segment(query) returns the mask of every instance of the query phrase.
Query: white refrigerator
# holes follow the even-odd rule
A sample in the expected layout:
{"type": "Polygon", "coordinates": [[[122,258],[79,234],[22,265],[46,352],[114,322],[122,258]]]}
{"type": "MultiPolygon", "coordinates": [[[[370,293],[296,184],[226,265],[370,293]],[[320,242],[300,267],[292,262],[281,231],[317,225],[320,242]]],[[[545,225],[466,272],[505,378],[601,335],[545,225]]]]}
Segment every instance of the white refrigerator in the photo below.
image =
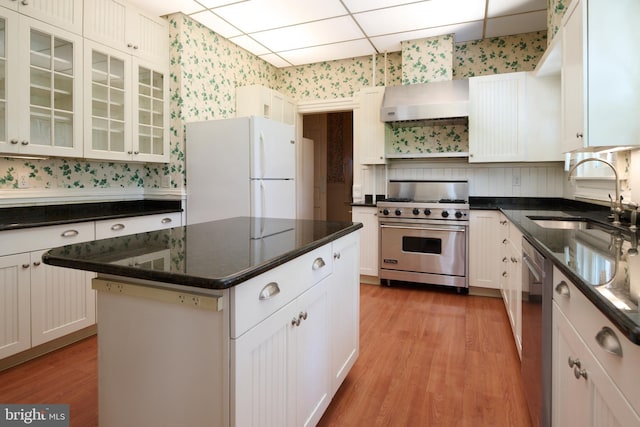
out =
{"type": "Polygon", "coordinates": [[[296,218],[296,189],[295,185],[296,165],[296,154],[295,135],[293,126],[260,117],[254,116],[186,123],[186,190],[187,194],[186,213],[187,224],[191,224],[239,216],[246,216],[270,218],[296,218]]]}

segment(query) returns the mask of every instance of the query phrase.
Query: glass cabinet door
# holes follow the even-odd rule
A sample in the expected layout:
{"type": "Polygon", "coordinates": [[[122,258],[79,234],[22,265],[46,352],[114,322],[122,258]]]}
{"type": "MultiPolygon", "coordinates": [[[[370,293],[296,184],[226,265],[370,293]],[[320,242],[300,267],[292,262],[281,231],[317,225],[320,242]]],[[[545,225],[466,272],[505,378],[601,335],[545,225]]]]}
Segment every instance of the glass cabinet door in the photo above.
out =
{"type": "Polygon", "coordinates": [[[7,68],[8,64],[7,59],[7,42],[6,37],[7,35],[6,20],[0,16],[0,141],[8,141],[7,128],[7,122],[8,124],[7,115],[7,68]]]}
{"type": "Polygon", "coordinates": [[[144,154],[160,156],[167,154],[165,151],[165,103],[165,78],[164,74],[149,68],[142,66],[138,66],[138,133],[137,142],[139,154],[144,154]]]}
{"type": "Polygon", "coordinates": [[[92,49],[91,54],[91,150],[127,154],[126,139],[126,125],[128,113],[125,90],[129,77],[127,70],[129,66],[124,59],[92,49]]]}
{"type": "Polygon", "coordinates": [[[30,144],[64,147],[73,147],[73,113],[74,109],[73,96],[74,65],[73,50],[73,42],[31,28],[30,49],[30,144]]]}

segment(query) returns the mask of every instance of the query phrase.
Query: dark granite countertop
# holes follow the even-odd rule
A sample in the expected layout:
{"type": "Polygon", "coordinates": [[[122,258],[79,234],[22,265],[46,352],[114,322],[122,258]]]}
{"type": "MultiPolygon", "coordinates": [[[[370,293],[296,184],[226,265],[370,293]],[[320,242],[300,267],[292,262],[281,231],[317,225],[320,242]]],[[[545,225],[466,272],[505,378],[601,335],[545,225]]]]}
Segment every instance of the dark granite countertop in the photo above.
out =
{"type": "Polygon", "coordinates": [[[108,274],[205,289],[222,289],[231,287],[274,268],[316,248],[362,228],[361,223],[262,218],[239,217],[139,234],[70,245],[50,250],[42,257],[45,263],[53,265],[108,274]]]}
{"type": "Polygon", "coordinates": [[[0,209],[0,231],[36,227],[109,219],[155,214],[178,212],[182,210],[180,200],[157,200],[148,199],[144,200],[120,201],[85,203],[79,203],[10,207],[0,209]]]}
{"type": "Polygon", "coordinates": [[[489,200],[477,200],[473,204],[473,209],[500,209],[519,229],[525,238],[546,257],[551,260],[558,269],[569,278],[584,295],[633,343],[640,345],[640,255],[636,255],[637,237],[624,222],[622,226],[613,226],[610,221],[608,207],[562,199],[550,199],[546,198],[519,200],[517,198],[501,200],[498,198],[489,200]],[[542,227],[531,218],[583,218],[591,221],[591,229],[557,229],[542,227]]]}

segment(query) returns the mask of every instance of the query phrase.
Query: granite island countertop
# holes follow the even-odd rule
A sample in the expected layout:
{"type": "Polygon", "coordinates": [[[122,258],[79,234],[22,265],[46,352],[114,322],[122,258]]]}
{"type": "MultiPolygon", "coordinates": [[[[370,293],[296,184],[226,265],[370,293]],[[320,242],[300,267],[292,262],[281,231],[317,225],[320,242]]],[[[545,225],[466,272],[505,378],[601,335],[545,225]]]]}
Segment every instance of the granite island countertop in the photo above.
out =
{"type": "Polygon", "coordinates": [[[578,289],[633,343],[640,345],[640,255],[637,255],[637,235],[629,229],[628,224],[614,227],[608,218],[610,213],[608,207],[562,199],[507,199],[502,201],[497,198],[493,200],[477,200],[473,209],[500,209],[518,228],[526,239],[546,257],[575,284],[578,289]],[[558,229],[542,227],[531,218],[582,218],[590,220],[593,227],[586,229],[558,229]]]}
{"type": "Polygon", "coordinates": [[[316,248],[362,228],[361,223],[243,217],[233,218],[120,237],[70,245],[52,249],[43,255],[43,261],[47,264],[157,282],[157,286],[171,288],[173,284],[192,287],[203,291],[229,288],[274,268],[316,248]]]}

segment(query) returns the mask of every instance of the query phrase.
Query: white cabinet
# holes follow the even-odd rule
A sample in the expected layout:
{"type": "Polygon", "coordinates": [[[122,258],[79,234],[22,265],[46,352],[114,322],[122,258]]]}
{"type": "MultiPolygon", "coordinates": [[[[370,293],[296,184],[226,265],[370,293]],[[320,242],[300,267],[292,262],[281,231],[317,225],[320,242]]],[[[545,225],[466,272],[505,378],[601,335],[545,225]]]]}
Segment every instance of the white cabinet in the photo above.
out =
{"type": "Polygon", "coordinates": [[[573,0],[569,6],[562,20],[562,148],[564,152],[620,146],[632,146],[640,144],[637,113],[640,109],[640,80],[637,75],[640,61],[637,55],[628,53],[640,51],[640,27],[635,23],[640,16],[640,3],[634,0],[624,0],[616,3],[616,8],[604,0],[573,0]]]}
{"type": "Polygon", "coordinates": [[[502,245],[500,235],[501,226],[500,221],[507,221],[502,219],[499,211],[495,210],[470,210],[469,238],[469,286],[498,289],[500,288],[500,258],[499,257],[502,245]]]}
{"type": "Polygon", "coordinates": [[[560,83],[557,77],[536,78],[531,72],[519,72],[475,77],[469,79],[470,112],[469,117],[469,162],[555,161],[561,160],[559,111],[560,107],[560,83]]]}
{"type": "Polygon", "coordinates": [[[83,0],[0,0],[0,5],[37,19],[78,34],[82,34],[83,4],[83,0]]]}
{"type": "Polygon", "coordinates": [[[231,424],[238,426],[256,425],[259,421],[264,426],[286,426],[315,425],[328,405],[331,391],[329,317],[329,288],[332,284],[331,270],[333,266],[332,245],[325,246],[235,287],[230,290],[231,316],[231,373],[232,393],[231,424]]]}
{"type": "Polygon", "coordinates": [[[168,82],[166,71],[152,63],[104,45],[86,40],[85,45],[85,77],[84,157],[89,158],[125,161],[156,162],[169,162],[168,105],[168,82]]]}
{"type": "Polygon", "coordinates": [[[608,374],[605,367],[598,362],[570,321],[554,301],[553,310],[553,335],[552,352],[553,388],[552,421],[553,425],[571,427],[594,426],[603,427],[640,426],[640,418],[619,388],[608,374]]]}
{"type": "Polygon", "coordinates": [[[118,219],[100,220],[95,222],[95,238],[100,239],[109,238],[146,232],[181,226],[181,213],[177,212],[175,213],[145,215],[133,217],[129,217],[118,219]]]}
{"type": "Polygon", "coordinates": [[[361,236],[360,255],[360,274],[362,275],[378,277],[379,249],[379,235],[378,212],[377,207],[364,207],[354,206],[352,209],[352,221],[362,223],[363,227],[360,232],[361,236]]]}
{"type": "Polygon", "coordinates": [[[164,69],[168,68],[169,44],[168,22],[160,18],[148,16],[127,2],[120,0],[84,0],[84,36],[89,39],[114,48],[155,64],[157,68],[164,69]]]}
{"type": "Polygon", "coordinates": [[[41,260],[41,256],[48,248],[86,241],[93,240],[94,236],[93,222],[84,223],[6,231],[0,233],[3,242],[8,242],[0,250],[0,262],[2,272],[0,298],[8,309],[0,315],[0,331],[6,331],[0,338],[0,359],[91,325],[95,322],[95,294],[90,287],[90,280],[93,273],[44,265],[41,260]]]}
{"type": "MultiPolygon", "coordinates": [[[[553,274],[553,288],[554,310],[553,324],[554,332],[554,355],[553,366],[554,372],[563,373],[569,379],[583,383],[580,387],[587,389],[589,399],[581,403],[589,424],[583,425],[604,426],[618,425],[623,426],[640,426],[640,385],[636,379],[637,368],[640,363],[640,346],[629,341],[621,331],[599,310],[590,301],[567,277],[554,267],[553,274]],[[580,365],[567,366],[568,356],[580,361],[580,365]],[[572,353],[568,355],[557,352],[564,347],[572,353]],[[606,342],[608,346],[603,346],[600,342],[606,342]]],[[[559,394],[566,387],[577,388],[575,384],[565,384],[562,377],[556,379],[554,375],[553,414],[554,420],[565,420],[573,416],[565,411],[566,406],[570,407],[581,404],[572,401],[572,397],[559,394]]]]}
{"type": "Polygon", "coordinates": [[[255,116],[264,117],[291,125],[296,125],[296,105],[295,101],[272,89],[259,85],[249,85],[236,88],[236,117],[255,116]]]}
{"type": "Polygon", "coordinates": [[[0,351],[0,359],[30,348],[31,344],[30,335],[30,281],[29,274],[30,258],[28,253],[23,253],[7,256],[0,256],[0,304],[3,308],[0,312],[0,351]]]}
{"type": "Polygon", "coordinates": [[[353,111],[354,145],[358,146],[359,159],[357,159],[360,164],[386,164],[385,151],[385,123],[380,120],[380,111],[385,89],[382,85],[361,89],[355,96],[358,107],[353,111]]]}
{"type": "Polygon", "coordinates": [[[358,268],[360,253],[360,245],[359,232],[351,234],[333,242],[333,272],[329,279],[329,303],[330,370],[332,395],[336,392],[353,366],[359,354],[359,294],[360,290],[358,268]]]}
{"type": "Polygon", "coordinates": [[[70,32],[22,15],[11,14],[9,10],[1,9],[0,18],[4,19],[5,30],[2,34],[5,51],[2,64],[7,77],[3,82],[6,95],[2,103],[3,126],[1,131],[0,152],[9,154],[82,157],[81,117],[82,111],[82,61],[82,38],[70,32]]]}
{"type": "Polygon", "coordinates": [[[499,223],[500,225],[501,249],[499,253],[501,257],[500,262],[500,287],[517,349],[519,355],[521,358],[522,344],[522,245],[521,243],[522,234],[505,216],[501,214],[499,223]]]}

